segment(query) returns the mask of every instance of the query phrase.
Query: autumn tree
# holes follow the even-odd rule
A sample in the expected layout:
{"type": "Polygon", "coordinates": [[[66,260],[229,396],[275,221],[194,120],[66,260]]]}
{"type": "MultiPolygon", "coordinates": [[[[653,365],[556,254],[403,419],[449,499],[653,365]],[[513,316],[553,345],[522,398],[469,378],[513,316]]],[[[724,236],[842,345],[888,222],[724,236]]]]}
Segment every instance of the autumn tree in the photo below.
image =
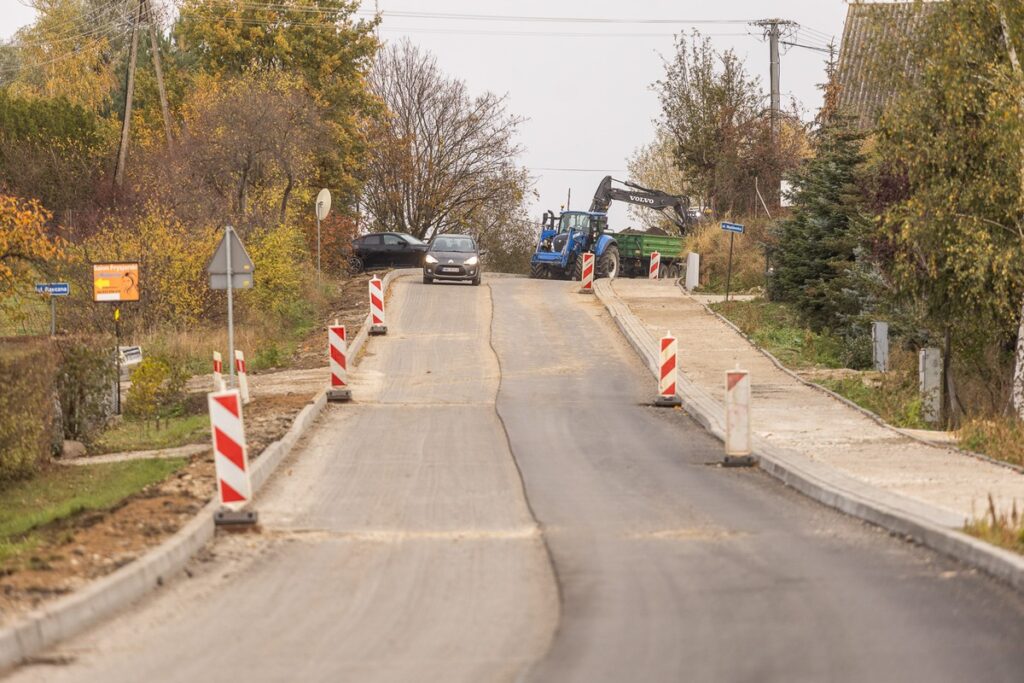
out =
{"type": "Polygon", "coordinates": [[[120,38],[129,20],[125,3],[96,0],[31,0],[30,5],[39,13],[36,21],[16,32],[7,50],[13,53],[8,62],[14,67],[13,71],[0,76],[0,85],[7,87],[14,94],[25,97],[60,98],[93,112],[101,112],[109,105],[111,96],[118,85],[116,67],[120,38]]]}
{"type": "Polygon", "coordinates": [[[332,125],[330,143],[318,148],[317,184],[331,188],[340,209],[355,203],[362,161],[365,155],[367,121],[379,113],[379,107],[367,87],[367,74],[378,46],[374,31],[376,21],[356,20],[355,15],[360,3],[355,0],[287,0],[275,3],[227,2],[220,0],[183,0],[174,33],[184,61],[192,64],[193,68],[217,78],[240,77],[251,71],[283,73],[301,80],[324,105],[324,116],[332,125]]]}
{"type": "Polygon", "coordinates": [[[371,80],[373,91],[386,104],[389,115],[372,130],[375,142],[369,157],[363,203],[375,229],[404,231],[423,239],[439,232],[469,229],[480,214],[496,208],[507,195],[520,196],[526,192],[526,177],[514,164],[521,149],[514,139],[522,119],[507,112],[507,99],[489,92],[473,97],[465,83],[442,74],[434,57],[405,40],[382,51],[375,65],[371,80]]]}
{"type": "Polygon", "coordinates": [[[307,91],[302,81],[281,73],[253,71],[236,77],[203,77],[180,109],[184,126],[179,140],[171,150],[159,143],[146,149],[146,163],[137,165],[133,184],[194,225],[231,220],[243,230],[250,224],[269,225],[286,220],[293,197],[301,186],[308,195],[315,175],[318,148],[326,144],[331,132],[323,119],[321,106],[307,91]]]}
{"type": "Polygon", "coordinates": [[[936,3],[918,29],[913,46],[913,62],[921,67],[907,76],[900,96],[882,118],[876,153],[900,179],[901,195],[883,214],[878,235],[892,253],[892,272],[900,293],[923,312],[925,324],[945,342],[947,362],[952,351],[975,356],[985,348],[1009,349],[1020,330],[1021,303],[1024,296],[1024,249],[1022,169],[1024,133],[1024,109],[1021,80],[1015,73],[1008,48],[1015,36],[1024,35],[1024,13],[1019,3],[1007,3],[1005,35],[998,5],[988,0],[967,0],[953,3],[936,3]]]}
{"type": "Polygon", "coordinates": [[[794,113],[785,120],[778,140],[773,142],[763,93],[758,79],[750,75],[739,56],[732,49],[721,52],[714,49],[709,38],[695,31],[688,37],[681,34],[677,39],[675,56],[667,63],[665,77],[655,84],[661,103],[661,123],[673,141],[676,164],[701,202],[715,211],[745,213],[755,209],[759,202],[754,191],[756,178],[764,188],[773,186],[783,174],[797,163],[804,149],[804,131],[794,113]]]}
{"type": "Polygon", "coordinates": [[[29,287],[34,277],[63,255],[63,244],[49,236],[47,229],[50,214],[37,201],[21,199],[0,193],[0,305],[6,305],[11,296],[20,293],[29,287]]]}

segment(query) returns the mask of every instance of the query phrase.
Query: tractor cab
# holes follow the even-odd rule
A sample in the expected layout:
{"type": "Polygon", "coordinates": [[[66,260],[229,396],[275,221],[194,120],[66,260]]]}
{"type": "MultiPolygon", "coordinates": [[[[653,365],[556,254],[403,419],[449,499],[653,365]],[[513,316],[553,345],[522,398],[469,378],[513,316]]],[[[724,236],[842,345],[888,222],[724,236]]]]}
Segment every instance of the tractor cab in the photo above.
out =
{"type": "Polygon", "coordinates": [[[607,247],[614,244],[614,239],[605,235],[607,228],[607,214],[603,212],[577,211],[563,211],[557,216],[551,211],[545,213],[537,248],[531,260],[531,274],[535,276],[551,276],[557,274],[571,277],[584,252],[592,252],[599,258],[603,256],[607,247]]]}

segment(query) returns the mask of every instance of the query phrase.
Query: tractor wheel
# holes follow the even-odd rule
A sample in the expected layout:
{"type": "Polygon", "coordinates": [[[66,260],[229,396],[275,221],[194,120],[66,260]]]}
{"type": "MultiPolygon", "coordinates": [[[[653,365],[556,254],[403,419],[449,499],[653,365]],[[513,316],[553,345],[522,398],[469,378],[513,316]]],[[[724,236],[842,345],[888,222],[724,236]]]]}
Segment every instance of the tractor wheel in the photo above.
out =
{"type": "Polygon", "coordinates": [[[597,276],[606,278],[613,279],[619,275],[620,262],[618,248],[614,245],[609,245],[605,252],[600,258],[597,265],[597,276]]]}
{"type": "Polygon", "coordinates": [[[583,261],[583,255],[581,254],[577,256],[577,258],[572,269],[570,279],[574,281],[582,281],[583,261]]]}
{"type": "Polygon", "coordinates": [[[532,279],[541,279],[545,277],[545,269],[544,265],[537,263],[531,263],[529,277],[532,279]]]}

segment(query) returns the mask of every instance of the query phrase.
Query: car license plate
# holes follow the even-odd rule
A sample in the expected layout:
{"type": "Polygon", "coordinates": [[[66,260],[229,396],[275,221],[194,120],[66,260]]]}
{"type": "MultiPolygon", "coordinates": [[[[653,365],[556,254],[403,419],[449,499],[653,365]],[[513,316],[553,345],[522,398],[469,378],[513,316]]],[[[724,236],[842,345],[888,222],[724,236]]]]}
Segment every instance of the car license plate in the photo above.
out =
{"type": "Polygon", "coordinates": [[[444,268],[440,268],[441,272],[450,273],[457,273],[461,270],[460,269],[456,267],[442,267],[444,268]]]}

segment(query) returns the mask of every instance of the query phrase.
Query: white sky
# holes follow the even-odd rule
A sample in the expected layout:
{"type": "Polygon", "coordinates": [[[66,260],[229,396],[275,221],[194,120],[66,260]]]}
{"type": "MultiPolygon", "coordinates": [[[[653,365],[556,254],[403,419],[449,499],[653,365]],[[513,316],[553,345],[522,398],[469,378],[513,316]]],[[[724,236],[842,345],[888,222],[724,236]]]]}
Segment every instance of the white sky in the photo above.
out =
{"type": "MultiPolygon", "coordinates": [[[[663,75],[663,58],[673,54],[673,34],[691,29],[696,20],[748,20],[776,17],[795,21],[815,33],[802,32],[795,41],[823,45],[828,36],[840,37],[847,4],[842,0],[726,0],[699,3],[673,0],[433,0],[377,0],[380,10],[546,17],[565,17],[631,20],[678,19],[681,23],[563,23],[386,17],[380,37],[390,41],[405,36],[437,55],[440,65],[450,74],[465,80],[474,91],[489,90],[510,95],[510,110],[529,119],[522,130],[523,162],[537,178],[539,197],[534,213],[559,208],[571,187],[574,208],[587,208],[597,184],[606,173],[625,179],[626,158],[653,137],[653,121],[659,113],[658,98],[649,86],[663,75]],[[594,169],[582,172],[544,169],[594,169]]],[[[823,81],[824,53],[793,47],[781,58],[781,88],[784,100],[793,95],[811,114],[821,104],[817,85],[823,81]]],[[[768,48],[758,28],[741,23],[697,25],[721,49],[733,47],[746,61],[749,72],[761,76],[765,90],[768,85],[768,48]]],[[[19,0],[0,0],[0,37],[7,38],[35,14],[19,0]]],[[[610,215],[613,230],[628,227],[626,207],[614,204],[610,215]]],[[[363,9],[374,10],[374,0],[363,0],[363,9]]]]}

